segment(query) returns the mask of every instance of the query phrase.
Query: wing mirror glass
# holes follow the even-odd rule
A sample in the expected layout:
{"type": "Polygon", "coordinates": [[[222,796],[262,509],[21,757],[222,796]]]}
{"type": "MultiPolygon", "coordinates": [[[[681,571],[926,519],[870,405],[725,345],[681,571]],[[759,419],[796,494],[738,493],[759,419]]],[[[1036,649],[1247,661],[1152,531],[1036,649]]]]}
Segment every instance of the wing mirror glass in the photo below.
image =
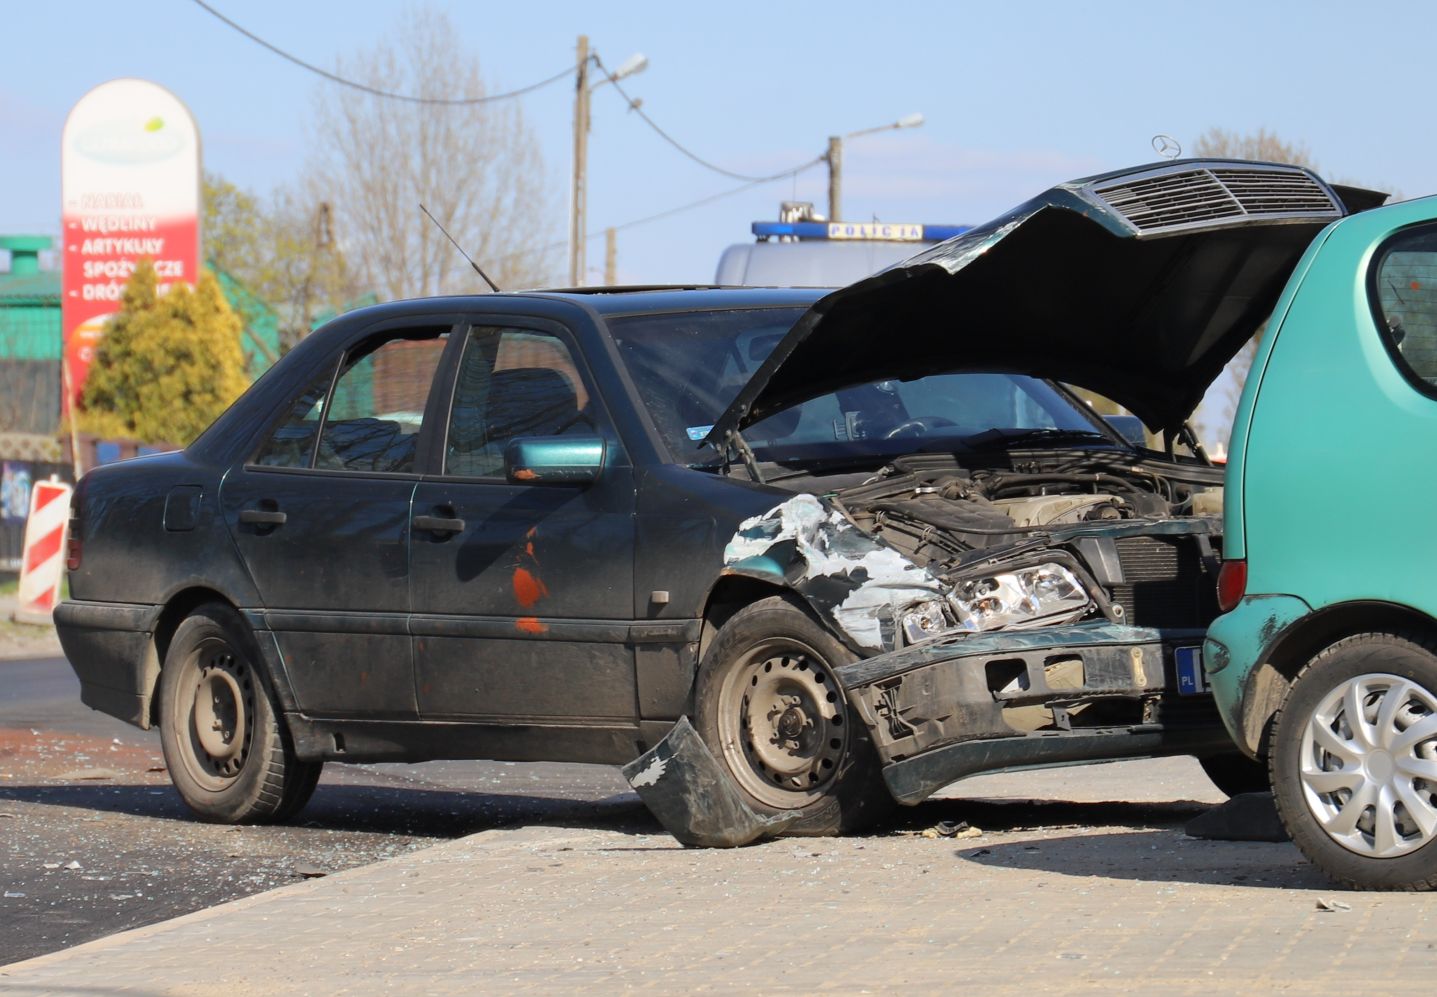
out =
{"type": "Polygon", "coordinates": [[[585,484],[596,481],[603,467],[606,455],[606,441],[599,437],[555,436],[551,437],[523,437],[512,439],[505,450],[505,474],[508,481],[518,484],[585,484]]]}

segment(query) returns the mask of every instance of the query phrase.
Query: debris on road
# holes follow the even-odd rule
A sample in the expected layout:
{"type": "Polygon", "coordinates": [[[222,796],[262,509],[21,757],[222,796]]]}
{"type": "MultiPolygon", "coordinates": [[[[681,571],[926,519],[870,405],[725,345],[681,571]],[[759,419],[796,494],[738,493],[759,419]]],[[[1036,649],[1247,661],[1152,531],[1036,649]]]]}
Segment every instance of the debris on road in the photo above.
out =
{"type": "Polygon", "coordinates": [[[1351,905],[1345,902],[1331,899],[1323,897],[1317,900],[1315,906],[1316,910],[1324,912],[1343,912],[1352,910],[1351,905]]]}
{"type": "Polygon", "coordinates": [[[798,818],[796,811],[767,817],[752,810],[685,716],[680,718],[671,730],[655,747],[621,769],[623,775],[664,828],[686,847],[735,847],[780,834],[798,818]]]}

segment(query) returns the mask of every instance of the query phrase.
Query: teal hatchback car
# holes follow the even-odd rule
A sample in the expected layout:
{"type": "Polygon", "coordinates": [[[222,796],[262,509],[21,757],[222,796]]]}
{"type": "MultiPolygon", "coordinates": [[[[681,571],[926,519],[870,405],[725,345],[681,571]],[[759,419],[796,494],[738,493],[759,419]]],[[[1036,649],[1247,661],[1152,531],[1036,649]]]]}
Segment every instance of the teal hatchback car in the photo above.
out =
{"type": "Polygon", "coordinates": [[[1274,310],[1238,407],[1225,483],[1225,559],[1219,581],[1221,616],[1209,627],[1203,667],[1225,722],[1245,754],[1267,761],[1279,813],[1296,844],[1327,876],[1355,888],[1404,890],[1437,888],[1437,564],[1425,530],[1437,484],[1431,441],[1437,438],[1437,197],[1355,213],[1328,226],[1311,243],[1274,310]]]}

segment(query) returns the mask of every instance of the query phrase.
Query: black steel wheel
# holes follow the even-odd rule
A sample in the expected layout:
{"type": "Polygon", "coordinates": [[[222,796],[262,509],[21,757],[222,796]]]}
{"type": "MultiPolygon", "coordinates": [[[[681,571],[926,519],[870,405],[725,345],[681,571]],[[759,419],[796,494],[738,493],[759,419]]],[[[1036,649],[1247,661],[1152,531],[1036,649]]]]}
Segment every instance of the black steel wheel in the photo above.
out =
{"type": "Polygon", "coordinates": [[[755,811],[766,815],[798,810],[800,816],[787,834],[830,835],[866,826],[890,810],[894,802],[881,781],[877,759],[866,731],[849,706],[832,670],[854,657],[804,610],[781,596],[763,599],[736,613],[720,628],[701,665],[696,688],[695,717],[698,731],[755,811]]]}
{"type": "Polygon", "coordinates": [[[210,603],[194,611],[176,630],[162,665],[159,688],[161,745],[171,779],[185,804],[204,820],[225,823],[259,823],[283,820],[303,807],[315,789],[323,763],[299,761],[279,717],[267,679],[244,621],[230,607],[210,603]]]}

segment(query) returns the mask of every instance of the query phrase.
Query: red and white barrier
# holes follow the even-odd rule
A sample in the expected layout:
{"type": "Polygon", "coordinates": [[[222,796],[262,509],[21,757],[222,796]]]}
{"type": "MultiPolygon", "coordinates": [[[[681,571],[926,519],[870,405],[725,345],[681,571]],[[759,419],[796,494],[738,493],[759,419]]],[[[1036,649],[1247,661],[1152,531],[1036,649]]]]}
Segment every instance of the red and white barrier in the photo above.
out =
{"type": "Polygon", "coordinates": [[[59,481],[38,481],[33,486],[24,538],[21,572],[18,587],[18,606],[14,615],[15,621],[50,624],[52,611],[58,603],[65,558],[65,544],[72,486],[59,481]]]}

